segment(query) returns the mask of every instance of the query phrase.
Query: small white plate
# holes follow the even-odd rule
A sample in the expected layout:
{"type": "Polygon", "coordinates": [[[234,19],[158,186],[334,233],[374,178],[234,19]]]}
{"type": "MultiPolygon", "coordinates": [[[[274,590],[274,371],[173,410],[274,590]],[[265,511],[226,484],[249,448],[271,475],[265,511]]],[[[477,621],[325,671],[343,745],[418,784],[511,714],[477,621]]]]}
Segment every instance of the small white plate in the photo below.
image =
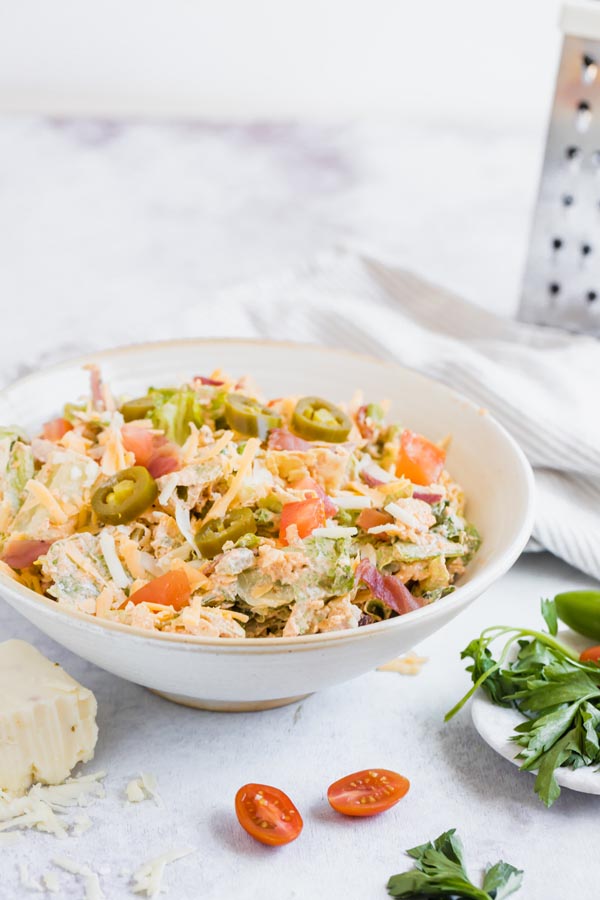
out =
{"type": "MultiPolygon", "coordinates": [[[[471,701],[471,715],[474,726],[485,742],[503,757],[519,767],[524,761],[514,758],[521,748],[509,739],[516,726],[525,720],[524,716],[514,709],[501,707],[493,704],[483,689],[479,689],[471,701]]],[[[592,794],[600,794],[600,770],[593,765],[576,769],[560,768],[555,772],[556,781],[560,786],[576,791],[592,794]]]]}

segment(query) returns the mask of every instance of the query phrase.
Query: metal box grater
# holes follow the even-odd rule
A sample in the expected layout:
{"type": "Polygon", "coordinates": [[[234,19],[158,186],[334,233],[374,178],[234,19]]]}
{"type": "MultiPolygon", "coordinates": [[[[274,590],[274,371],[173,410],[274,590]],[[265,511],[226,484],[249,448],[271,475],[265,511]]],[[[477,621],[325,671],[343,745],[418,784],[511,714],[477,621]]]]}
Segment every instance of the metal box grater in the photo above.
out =
{"type": "Polygon", "coordinates": [[[561,21],[564,39],[536,208],[533,221],[519,317],[526,321],[545,324],[600,335],[600,0],[584,0],[563,6],[561,21]]]}

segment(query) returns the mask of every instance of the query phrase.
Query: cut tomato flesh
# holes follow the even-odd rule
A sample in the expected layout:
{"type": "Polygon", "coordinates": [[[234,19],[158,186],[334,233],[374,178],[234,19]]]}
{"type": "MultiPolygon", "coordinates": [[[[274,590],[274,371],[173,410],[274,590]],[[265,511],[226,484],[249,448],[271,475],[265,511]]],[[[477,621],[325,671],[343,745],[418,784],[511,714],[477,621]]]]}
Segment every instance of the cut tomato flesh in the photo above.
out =
{"type": "Polygon", "coordinates": [[[189,604],[191,593],[189,581],[184,572],[180,570],[174,570],[154,579],[131,595],[129,599],[135,604],[143,602],[171,606],[178,611],[189,604]]]}
{"type": "Polygon", "coordinates": [[[326,516],[323,501],[318,497],[302,501],[289,503],[284,506],[281,514],[280,539],[287,544],[287,531],[290,526],[296,526],[299,538],[304,538],[309,536],[315,528],[324,526],[326,522],[326,516]]]}
{"type": "Polygon", "coordinates": [[[327,795],[330,805],[338,812],[347,816],[362,817],[370,816],[383,812],[396,804],[409,791],[410,783],[405,777],[392,771],[383,769],[360,770],[333,783],[328,789],[327,795]]]}
{"type": "Polygon", "coordinates": [[[428,485],[437,481],[443,470],[446,456],[445,451],[422,436],[407,429],[401,435],[401,444],[396,467],[396,475],[408,478],[412,483],[420,485],[428,485]]]}
{"type": "Polygon", "coordinates": [[[277,846],[289,843],[298,837],[303,827],[302,817],[290,798],[281,790],[267,785],[251,783],[243,786],[236,794],[235,807],[238,820],[245,831],[262,844],[277,846]]]}

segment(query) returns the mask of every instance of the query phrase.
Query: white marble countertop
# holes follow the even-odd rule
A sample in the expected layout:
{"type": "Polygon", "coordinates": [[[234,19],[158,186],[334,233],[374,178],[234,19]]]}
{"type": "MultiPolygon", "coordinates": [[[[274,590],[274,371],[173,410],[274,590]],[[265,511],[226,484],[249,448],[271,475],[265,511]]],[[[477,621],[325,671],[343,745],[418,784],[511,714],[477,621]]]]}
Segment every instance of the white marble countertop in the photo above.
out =
{"type": "MultiPolygon", "coordinates": [[[[219,288],[301,264],[318,252],[340,245],[368,247],[506,315],[515,309],[543,136],[541,122],[517,128],[480,123],[373,122],[333,125],[157,125],[23,118],[0,121],[0,231],[2,235],[0,285],[3,319],[0,383],[55,359],[117,343],[178,335],[178,313],[210,302],[219,288]]],[[[327,897],[384,898],[386,877],[409,866],[402,850],[456,825],[474,869],[502,857],[526,870],[523,900],[573,896],[593,900],[587,873],[595,856],[596,798],[566,792],[550,811],[533,795],[533,781],[482,744],[465,713],[444,727],[443,714],[468,687],[458,651],[483,627],[496,622],[536,624],[539,596],[588,583],[581,575],[543,554],[524,558],[460,618],[417,649],[430,660],[417,678],[376,672],[283,709],[254,714],[215,714],[182,709],[85,663],[47,639],[5,605],[0,605],[0,636],[28,639],[96,692],[99,704],[100,738],[95,761],[86,770],[107,769],[107,798],[92,807],[93,829],[63,844],[46,835],[30,834],[17,846],[1,849],[0,899],[29,896],[18,880],[17,861],[27,859],[33,876],[48,870],[52,856],[68,854],[99,869],[107,898],[130,897],[123,871],[173,845],[192,844],[198,852],[168,869],[169,896],[182,900],[327,897]],[[232,806],[236,788],[250,779],[278,784],[295,798],[306,820],[303,837],[293,845],[274,852],[255,844],[237,827],[232,806]],[[323,798],[327,784],[337,776],[374,764],[397,769],[412,779],[412,791],[396,809],[375,820],[358,823],[337,818],[323,798]],[[156,774],[165,806],[124,806],[123,789],[140,769],[156,774]]],[[[60,897],[83,897],[81,883],[63,873],[60,897]]]]}

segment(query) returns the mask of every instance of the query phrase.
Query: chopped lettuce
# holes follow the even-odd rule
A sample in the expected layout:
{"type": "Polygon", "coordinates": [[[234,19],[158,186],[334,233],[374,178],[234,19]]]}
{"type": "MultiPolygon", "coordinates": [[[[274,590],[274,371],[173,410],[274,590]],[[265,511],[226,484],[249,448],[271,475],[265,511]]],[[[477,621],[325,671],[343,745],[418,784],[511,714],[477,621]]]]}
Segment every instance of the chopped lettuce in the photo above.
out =
{"type": "Polygon", "coordinates": [[[31,448],[28,444],[22,442],[20,433],[16,430],[0,429],[0,531],[6,531],[12,519],[18,512],[24,500],[24,491],[26,483],[34,476],[35,467],[33,455],[31,448]]]}
{"type": "Polygon", "coordinates": [[[153,425],[157,428],[163,430],[168,439],[182,446],[190,433],[190,422],[199,427],[204,423],[204,411],[196,392],[187,386],[179,390],[167,389],[162,390],[151,388],[148,393],[156,402],[151,414],[153,425]]]}
{"type": "Polygon", "coordinates": [[[97,598],[103,588],[112,578],[101,551],[98,537],[89,533],[81,533],[53,542],[42,562],[42,571],[44,576],[53,582],[52,586],[48,589],[48,593],[71,608],[77,608],[90,613],[95,612],[97,598]]]}

